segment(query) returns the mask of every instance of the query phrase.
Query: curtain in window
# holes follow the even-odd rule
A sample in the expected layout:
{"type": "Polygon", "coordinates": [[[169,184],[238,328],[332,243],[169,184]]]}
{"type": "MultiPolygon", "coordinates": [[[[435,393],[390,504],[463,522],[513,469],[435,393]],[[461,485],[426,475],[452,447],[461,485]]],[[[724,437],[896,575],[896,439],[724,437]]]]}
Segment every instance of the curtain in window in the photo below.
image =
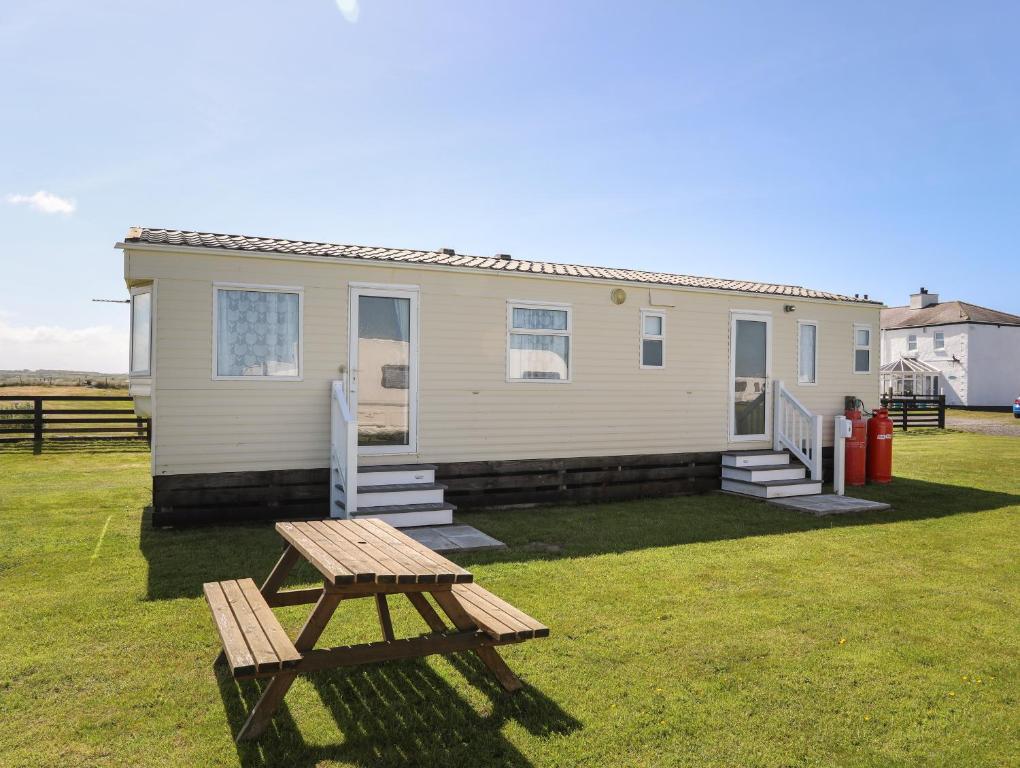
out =
{"type": "Polygon", "coordinates": [[[569,340],[568,336],[550,335],[511,334],[510,377],[514,379],[543,379],[564,380],[569,378],[569,340]]]}
{"type": "Polygon", "coordinates": [[[799,369],[801,383],[815,383],[816,379],[815,363],[816,359],[816,326],[808,324],[800,325],[800,341],[799,350],[800,354],[799,369]]]}
{"type": "Polygon", "coordinates": [[[219,290],[217,296],[218,329],[217,348],[217,374],[221,376],[299,376],[298,361],[299,323],[299,295],[294,293],[234,290],[219,290]]]}
{"type": "Polygon", "coordinates": [[[514,307],[513,312],[513,328],[518,329],[541,330],[567,330],[567,311],[561,310],[514,307]]]}

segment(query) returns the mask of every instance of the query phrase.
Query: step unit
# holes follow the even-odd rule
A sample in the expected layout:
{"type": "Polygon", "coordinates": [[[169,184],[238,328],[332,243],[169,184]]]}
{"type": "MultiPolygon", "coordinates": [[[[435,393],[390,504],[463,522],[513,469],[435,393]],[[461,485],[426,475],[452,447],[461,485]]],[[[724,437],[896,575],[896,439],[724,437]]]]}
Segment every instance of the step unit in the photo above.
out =
{"type": "Polygon", "coordinates": [[[722,472],[721,489],[728,492],[765,499],[821,494],[822,482],[808,479],[806,466],[793,460],[787,451],[754,450],[724,452],[722,456],[722,472]]]}
{"type": "Polygon", "coordinates": [[[750,450],[746,451],[731,451],[722,453],[722,465],[732,467],[772,466],[790,463],[790,454],[785,451],[761,450],[750,450]]]}
{"type": "Polygon", "coordinates": [[[808,479],[796,480],[775,480],[760,482],[750,482],[737,480],[723,479],[721,484],[722,490],[744,495],[762,498],[779,498],[796,496],[817,495],[821,493],[822,482],[808,479]]]}
{"type": "MultiPolygon", "coordinates": [[[[444,525],[453,523],[452,514],[456,507],[444,501],[445,485],[435,483],[435,466],[423,464],[413,465],[382,465],[358,466],[358,502],[354,517],[371,517],[380,519],[395,527],[409,527],[431,525],[444,525]]],[[[342,515],[344,508],[344,496],[341,485],[336,485],[342,499],[336,503],[342,515]]]]}
{"type": "Polygon", "coordinates": [[[764,465],[755,465],[743,467],[722,466],[722,478],[750,482],[761,482],[773,480],[797,480],[806,478],[806,469],[802,464],[788,464],[764,465]]]}

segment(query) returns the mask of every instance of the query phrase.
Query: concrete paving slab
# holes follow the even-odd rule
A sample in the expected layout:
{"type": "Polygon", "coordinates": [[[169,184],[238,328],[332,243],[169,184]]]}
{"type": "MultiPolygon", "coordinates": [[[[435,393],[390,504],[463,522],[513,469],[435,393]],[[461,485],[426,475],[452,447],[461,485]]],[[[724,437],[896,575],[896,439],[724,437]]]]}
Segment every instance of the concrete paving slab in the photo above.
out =
{"type": "Polygon", "coordinates": [[[883,511],[891,508],[890,504],[832,494],[821,494],[812,496],[780,498],[768,500],[771,504],[812,514],[816,516],[862,512],[883,511]]]}
{"type": "Polygon", "coordinates": [[[437,552],[447,554],[455,554],[459,552],[465,552],[500,549],[507,548],[504,543],[486,534],[471,526],[459,524],[414,527],[401,529],[403,533],[437,552]]]}

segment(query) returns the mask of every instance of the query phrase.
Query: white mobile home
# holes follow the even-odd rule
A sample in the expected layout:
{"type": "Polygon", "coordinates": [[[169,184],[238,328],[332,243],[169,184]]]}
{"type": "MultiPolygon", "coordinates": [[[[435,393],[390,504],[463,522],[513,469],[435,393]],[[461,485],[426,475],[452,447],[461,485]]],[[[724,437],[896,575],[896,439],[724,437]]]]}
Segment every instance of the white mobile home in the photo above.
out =
{"type": "Polygon", "coordinates": [[[761,495],[817,491],[823,446],[832,446],[832,419],[850,394],[873,408],[879,396],[879,302],[791,286],[457,254],[450,250],[414,251],[132,227],[123,243],[125,277],[133,298],[131,394],[153,420],[152,460],[154,520],[157,524],[250,517],[291,517],[374,511],[414,525],[448,520],[451,501],[465,506],[604,499],[698,491],[751,482],[748,470],[721,464],[766,464],[778,487],[761,495]],[[777,449],[807,464],[803,484],[769,458],[777,449]],[[732,461],[723,454],[761,450],[761,460],[732,461]]]}

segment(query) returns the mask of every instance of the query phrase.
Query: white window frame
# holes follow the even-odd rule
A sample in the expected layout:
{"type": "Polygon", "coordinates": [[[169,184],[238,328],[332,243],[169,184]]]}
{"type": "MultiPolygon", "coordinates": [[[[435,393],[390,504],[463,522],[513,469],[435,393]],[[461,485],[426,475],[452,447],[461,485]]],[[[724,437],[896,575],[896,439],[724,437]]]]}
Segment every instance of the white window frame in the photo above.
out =
{"type": "Polygon", "coordinates": [[[797,320],[797,380],[799,386],[818,386],[819,370],[818,366],[819,358],[819,325],[817,321],[811,320],[797,320]],[[802,334],[801,330],[803,326],[814,326],[814,381],[807,381],[800,367],[802,358],[801,353],[802,334]]]}
{"type": "Polygon", "coordinates": [[[129,357],[129,377],[151,377],[153,358],[153,350],[155,305],[154,284],[147,285],[130,288],[130,300],[129,304],[130,312],[129,357]],[[148,342],[149,352],[149,366],[145,370],[134,370],[134,300],[135,296],[146,293],[150,295],[149,338],[148,342]]]}
{"type": "Polygon", "coordinates": [[[918,336],[915,334],[908,334],[907,339],[907,352],[913,352],[917,351],[918,345],[918,336]]]}
{"type": "Polygon", "coordinates": [[[288,382],[303,381],[304,325],[304,288],[299,286],[268,285],[224,282],[214,282],[212,286],[212,380],[219,381],[288,382]],[[220,290],[234,290],[273,293],[293,293],[298,295],[298,372],[296,376],[267,375],[231,376],[217,374],[218,352],[218,300],[220,290]]]}
{"type": "Polygon", "coordinates": [[[646,308],[640,309],[639,348],[639,369],[646,370],[660,371],[665,369],[666,353],[666,313],[662,311],[646,308]],[[661,342],[662,348],[662,363],[659,365],[651,365],[645,364],[643,356],[644,344],[645,340],[656,340],[661,342]],[[646,333],[645,326],[645,319],[648,317],[658,317],[661,321],[661,334],[657,335],[646,333]]]}
{"type": "Polygon", "coordinates": [[[525,300],[507,300],[506,361],[506,383],[545,384],[569,384],[573,381],[575,352],[572,334],[572,308],[571,304],[525,300]],[[536,335],[540,336],[555,335],[566,336],[568,340],[567,376],[565,379],[515,378],[511,376],[511,351],[512,335],[536,335]],[[513,312],[514,308],[529,309],[541,309],[565,311],[567,320],[565,330],[538,329],[515,329],[513,325],[513,312]]]}
{"type": "Polygon", "coordinates": [[[854,322],[852,326],[852,342],[851,369],[854,375],[870,375],[873,370],[873,359],[874,355],[873,348],[873,329],[871,324],[854,322]],[[867,350],[869,353],[869,366],[867,371],[858,371],[856,365],[856,353],[860,350],[867,350]],[[869,341],[868,345],[862,346],[857,344],[857,330],[866,330],[870,333],[868,337],[869,341]]]}
{"type": "Polygon", "coordinates": [[[933,349],[945,351],[945,335],[943,331],[933,331],[933,349]],[[941,338],[941,345],[939,342],[941,338]]]}

